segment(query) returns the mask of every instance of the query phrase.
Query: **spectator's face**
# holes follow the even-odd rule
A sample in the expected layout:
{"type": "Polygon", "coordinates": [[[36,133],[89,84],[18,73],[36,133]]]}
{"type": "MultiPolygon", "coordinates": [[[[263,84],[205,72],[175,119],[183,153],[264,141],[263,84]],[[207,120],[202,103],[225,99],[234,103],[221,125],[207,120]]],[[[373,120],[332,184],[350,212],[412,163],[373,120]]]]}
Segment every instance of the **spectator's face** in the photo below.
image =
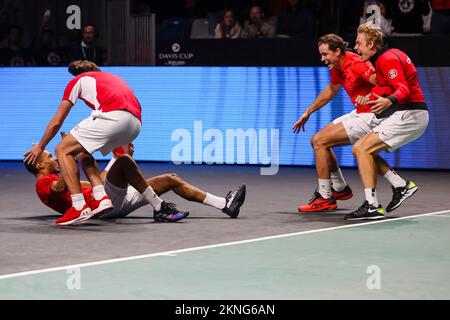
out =
{"type": "Polygon", "coordinates": [[[93,43],[95,36],[95,27],[91,26],[88,26],[83,29],[83,37],[82,37],[84,42],[88,44],[89,44],[93,43]]]}
{"type": "Polygon", "coordinates": [[[364,33],[358,33],[355,46],[354,49],[361,55],[362,61],[368,61],[371,57],[373,53],[372,51],[373,45],[373,43],[368,43],[366,34],[364,33]]]}
{"type": "Polygon", "coordinates": [[[9,31],[9,42],[13,44],[20,44],[22,39],[22,35],[20,30],[16,28],[14,28],[9,31]]]}
{"type": "Polygon", "coordinates": [[[321,44],[319,47],[319,52],[321,56],[321,61],[326,65],[327,65],[330,70],[334,68],[340,68],[341,64],[340,57],[341,57],[340,52],[341,54],[340,49],[336,49],[336,51],[333,51],[330,49],[328,44],[321,44]]]}
{"type": "Polygon", "coordinates": [[[225,11],[224,18],[224,25],[231,26],[234,24],[234,16],[233,12],[229,11],[227,11],[226,13],[225,11]]]}
{"type": "Polygon", "coordinates": [[[250,9],[250,18],[251,22],[256,23],[260,22],[262,19],[262,13],[260,8],[256,6],[255,6],[250,9]]]}

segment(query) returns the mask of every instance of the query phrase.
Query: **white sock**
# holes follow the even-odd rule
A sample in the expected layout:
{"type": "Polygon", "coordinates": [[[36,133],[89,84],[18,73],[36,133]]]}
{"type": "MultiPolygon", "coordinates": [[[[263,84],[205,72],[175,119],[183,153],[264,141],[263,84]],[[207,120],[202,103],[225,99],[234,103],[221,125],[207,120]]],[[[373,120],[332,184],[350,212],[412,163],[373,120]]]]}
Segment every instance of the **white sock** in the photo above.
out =
{"type": "Polygon", "coordinates": [[[225,198],[216,196],[209,193],[206,193],[206,196],[203,202],[203,204],[211,206],[221,210],[225,207],[226,203],[226,199],[225,198]]]}
{"type": "Polygon", "coordinates": [[[163,201],[162,199],[158,197],[158,196],[154,191],[151,186],[148,186],[148,187],[142,194],[145,198],[152,206],[156,211],[159,211],[161,208],[161,204],[163,201]]]}
{"type": "Polygon", "coordinates": [[[328,199],[331,198],[331,179],[318,179],[319,185],[319,192],[324,199],[328,199]]]}
{"type": "Polygon", "coordinates": [[[107,195],[106,194],[106,193],[103,185],[93,186],[93,195],[95,200],[100,200],[107,195]]]}
{"type": "Polygon", "coordinates": [[[75,194],[71,195],[72,202],[72,206],[77,210],[81,210],[84,206],[86,204],[85,199],[82,193],[78,193],[80,194],[75,194]]]}
{"type": "Polygon", "coordinates": [[[117,159],[113,157],[109,162],[105,168],[104,171],[109,172],[109,171],[113,165],[116,161],[117,159]]]}
{"type": "Polygon", "coordinates": [[[344,178],[340,169],[339,167],[338,170],[334,172],[331,172],[330,175],[332,183],[333,189],[338,192],[343,190],[347,185],[347,184],[344,178]]]}
{"type": "Polygon", "coordinates": [[[395,188],[404,187],[406,186],[406,181],[397,174],[394,170],[390,169],[383,177],[395,188]]]}
{"type": "Polygon", "coordinates": [[[374,206],[376,207],[380,206],[379,205],[377,197],[376,190],[375,189],[367,188],[365,190],[364,188],[365,194],[366,200],[367,200],[369,204],[374,206]]]}

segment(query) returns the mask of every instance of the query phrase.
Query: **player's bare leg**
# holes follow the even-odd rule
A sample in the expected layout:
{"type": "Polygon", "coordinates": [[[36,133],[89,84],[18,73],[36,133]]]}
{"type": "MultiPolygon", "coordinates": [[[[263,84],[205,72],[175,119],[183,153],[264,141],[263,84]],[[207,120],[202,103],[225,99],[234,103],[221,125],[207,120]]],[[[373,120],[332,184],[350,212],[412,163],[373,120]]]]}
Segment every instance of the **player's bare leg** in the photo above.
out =
{"type": "Polygon", "coordinates": [[[350,141],[348,137],[345,129],[342,123],[330,123],[313,136],[311,140],[315,156],[316,166],[318,177],[319,187],[308,204],[299,206],[299,212],[312,212],[332,210],[337,208],[336,200],[332,195],[337,195],[337,200],[345,200],[351,198],[353,194],[345,181],[339,168],[335,154],[331,148],[335,146],[349,145],[350,141]],[[332,181],[337,190],[332,190],[332,181]]]}
{"type": "Polygon", "coordinates": [[[61,168],[61,172],[69,192],[71,195],[73,207],[66,212],[63,217],[57,220],[56,223],[62,225],[78,224],[91,218],[102,214],[112,209],[112,205],[111,201],[105,192],[99,176],[95,161],[90,155],[73,136],[69,134],[64,137],[55,150],[61,168]],[[78,167],[74,158],[77,154],[82,161],[82,165],[87,165],[87,174],[90,181],[93,186],[93,191],[94,199],[90,200],[88,205],[82,193],[78,167]],[[98,183],[100,179],[100,186],[98,183]]]}
{"type": "Polygon", "coordinates": [[[231,217],[235,218],[239,215],[240,208],[245,200],[246,188],[244,184],[237,189],[229,192],[226,197],[220,197],[206,192],[197,187],[194,186],[185,181],[175,173],[171,173],[154,177],[147,180],[147,183],[152,186],[157,194],[162,194],[172,190],[178,195],[187,200],[196,202],[211,206],[222,211],[231,217]]]}
{"type": "MultiPolygon", "coordinates": [[[[203,203],[207,196],[206,192],[188,183],[182,179],[175,173],[166,174],[157,176],[146,180],[148,185],[152,186],[156,193],[160,195],[172,190],[178,195],[187,200],[196,202],[203,203]]],[[[225,198],[221,198],[223,199],[223,206],[219,204],[219,209],[223,209],[225,205],[225,198]]]]}
{"type": "Polygon", "coordinates": [[[378,133],[370,132],[365,136],[363,137],[354,144],[352,151],[358,162],[358,167],[362,183],[364,187],[366,200],[360,208],[351,213],[346,215],[344,219],[351,220],[378,219],[384,218],[384,210],[378,202],[376,190],[377,174],[377,161],[380,162],[380,159],[375,159],[379,152],[383,150],[388,150],[389,146],[379,139],[378,133]]]}

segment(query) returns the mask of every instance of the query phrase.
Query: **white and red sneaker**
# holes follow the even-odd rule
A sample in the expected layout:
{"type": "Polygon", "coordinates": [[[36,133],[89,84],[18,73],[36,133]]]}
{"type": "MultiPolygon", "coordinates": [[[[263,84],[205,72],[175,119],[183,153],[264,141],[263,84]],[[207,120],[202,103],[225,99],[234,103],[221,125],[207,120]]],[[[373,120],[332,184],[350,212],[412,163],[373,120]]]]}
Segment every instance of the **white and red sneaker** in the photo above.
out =
{"type": "Polygon", "coordinates": [[[77,210],[73,207],[69,208],[62,217],[56,220],[56,224],[59,225],[71,225],[80,223],[89,219],[93,216],[91,209],[86,203],[81,210],[77,210]]]}
{"type": "Polygon", "coordinates": [[[104,196],[101,200],[97,200],[93,197],[92,197],[90,202],[90,206],[92,210],[92,218],[98,218],[104,214],[111,211],[113,209],[113,205],[111,200],[109,196],[104,196]]]}

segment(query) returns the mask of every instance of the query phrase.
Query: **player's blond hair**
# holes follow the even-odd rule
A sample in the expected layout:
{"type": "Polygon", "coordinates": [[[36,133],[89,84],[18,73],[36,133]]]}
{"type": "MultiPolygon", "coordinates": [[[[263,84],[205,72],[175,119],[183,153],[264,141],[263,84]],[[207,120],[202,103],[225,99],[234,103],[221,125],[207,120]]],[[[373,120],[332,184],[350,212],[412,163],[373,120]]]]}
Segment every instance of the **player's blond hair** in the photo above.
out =
{"type": "Polygon", "coordinates": [[[373,23],[368,22],[368,23],[361,24],[358,28],[357,33],[363,33],[366,35],[367,43],[372,42],[374,46],[374,49],[378,50],[382,48],[383,46],[383,35],[382,31],[378,28],[374,27],[373,23]]]}

